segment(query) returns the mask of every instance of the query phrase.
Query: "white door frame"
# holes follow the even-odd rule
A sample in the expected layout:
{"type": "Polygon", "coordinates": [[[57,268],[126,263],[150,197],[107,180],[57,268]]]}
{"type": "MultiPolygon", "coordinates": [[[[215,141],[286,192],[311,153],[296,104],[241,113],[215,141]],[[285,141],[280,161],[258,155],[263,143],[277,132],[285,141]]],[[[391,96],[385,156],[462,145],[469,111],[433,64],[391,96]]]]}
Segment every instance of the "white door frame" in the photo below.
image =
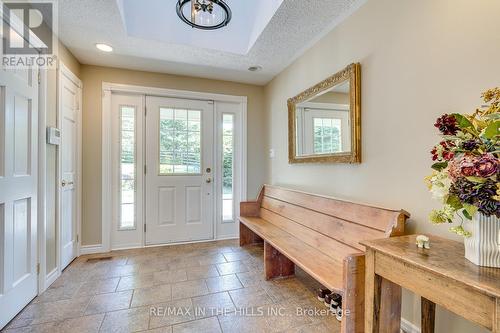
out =
{"type": "Polygon", "coordinates": [[[46,165],[47,156],[46,137],[46,109],[48,93],[47,90],[47,69],[39,69],[39,98],[38,151],[38,209],[37,213],[38,225],[38,259],[39,271],[38,284],[39,294],[46,290],[55,279],[52,272],[47,272],[46,261],[46,223],[47,219],[46,212],[47,212],[46,205],[47,174],[46,165]]]}
{"type": "MultiPolygon", "coordinates": [[[[80,256],[81,232],[81,220],[82,176],[82,93],[83,85],[81,80],[63,63],[59,62],[57,77],[57,128],[62,129],[62,87],[61,83],[64,75],[78,87],[79,94],[78,98],[77,137],[76,186],[77,186],[76,197],[76,217],[77,239],[77,251],[76,255],[80,256]]],[[[56,221],[57,239],[56,250],[57,276],[61,275],[61,250],[62,236],[61,215],[62,211],[61,202],[61,189],[60,185],[62,181],[62,150],[60,145],[57,149],[57,162],[56,191],[57,195],[56,206],[56,221]]]]}
{"type": "MultiPolygon", "coordinates": [[[[81,253],[91,253],[108,252],[111,248],[112,191],[111,181],[112,177],[112,133],[111,128],[112,124],[111,93],[121,93],[136,94],[152,96],[191,99],[206,100],[213,100],[216,108],[218,102],[231,102],[240,104],[241,118],[241,147],[239,156],[235,157],[240,159],[241,163],[240,196],[242,201],[246,200],[247,194],[247,97],[221,94],[180,90],[104,82],[102,84],[102,210],[101,214],[102,234],[102,240],[101,244],[91,245],[86,247],[82,247],[81,253]]],[[[216,219],[214,215],[214,235],[216,235],[216,219]]],[[[218,163],[216,158],[214,163],[218,163]]],[[[143,248],[144,246],[144,236],[143,238],[143,248]]],[[[216,164],[213,169],[216,170],[216,164]]]]}

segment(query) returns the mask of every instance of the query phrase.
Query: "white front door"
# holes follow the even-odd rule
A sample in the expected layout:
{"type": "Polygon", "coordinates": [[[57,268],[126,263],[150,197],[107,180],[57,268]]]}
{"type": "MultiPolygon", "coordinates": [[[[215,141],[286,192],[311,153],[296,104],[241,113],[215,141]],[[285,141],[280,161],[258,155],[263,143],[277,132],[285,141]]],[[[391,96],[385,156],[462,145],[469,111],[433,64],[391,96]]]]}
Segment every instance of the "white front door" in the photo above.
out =
{"type": "Polygon", "coordinates": [[[156,97],[146,97],[147,114],[146,119],[146,195],[145,206],[146,226],[145,245],[213,239],[214,197],[213,193],[214,117],[213,101],[205,101],[156,97]]]}
{"type": "Polygon", "coordinates": [[[13,317],[37,295],[37,190],[38,90],[37,72],[30,70],[6,70],[0,67],[0,329],[4,327],[13,317]]]}
{"type": "Polygon", "coordinates": [[[61,269],[64,269],[77,255],[77,207],[78,147],[78,131],[80,112],[80,89],[79,85],[63,71],[60,76],[59,89],[60,94],[59,99],[60,114],[61,144],[59,148],[61,152],[61,181],[60,185],[61,191],[60,210],[61,238],[61,269]]]}

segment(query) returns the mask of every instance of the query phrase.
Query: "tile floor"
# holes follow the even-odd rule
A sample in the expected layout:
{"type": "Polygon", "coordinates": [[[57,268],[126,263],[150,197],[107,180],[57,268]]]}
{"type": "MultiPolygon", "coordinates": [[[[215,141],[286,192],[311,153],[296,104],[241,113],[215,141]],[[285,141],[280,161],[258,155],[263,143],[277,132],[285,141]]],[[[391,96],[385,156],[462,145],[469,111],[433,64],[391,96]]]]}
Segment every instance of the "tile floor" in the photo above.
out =
{"type": "Polygon", "coordinates": [[[322,310],[326,308],[315,298],[315,290],[319,285],[303,272],[298,269],[296,277],[266,282],[263,277],[263,246],[239,247],[236,240],[225,241],[118,251],[105,255],[83,256],[75,260],[49,289],[30,303],[6,328],[5,332],[149,332],[339,332],[340,325],[333,316],[325,316],[299,313],[310,312],[315,308],[322,310]],[[106,260],[91,260],[103,256],[112,257],[106,260]]]}

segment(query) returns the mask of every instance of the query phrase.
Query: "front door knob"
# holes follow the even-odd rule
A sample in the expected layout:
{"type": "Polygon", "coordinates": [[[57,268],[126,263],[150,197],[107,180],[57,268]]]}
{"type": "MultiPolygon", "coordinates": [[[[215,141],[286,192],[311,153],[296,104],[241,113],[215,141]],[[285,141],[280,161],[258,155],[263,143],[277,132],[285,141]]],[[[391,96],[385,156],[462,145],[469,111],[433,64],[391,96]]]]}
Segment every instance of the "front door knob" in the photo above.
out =
{"type": "Polygon", "coordinates": [[[211,179],[210,177],[206,179],[206,183],[211,183],[212,181],[212,177],[211,179]]]}

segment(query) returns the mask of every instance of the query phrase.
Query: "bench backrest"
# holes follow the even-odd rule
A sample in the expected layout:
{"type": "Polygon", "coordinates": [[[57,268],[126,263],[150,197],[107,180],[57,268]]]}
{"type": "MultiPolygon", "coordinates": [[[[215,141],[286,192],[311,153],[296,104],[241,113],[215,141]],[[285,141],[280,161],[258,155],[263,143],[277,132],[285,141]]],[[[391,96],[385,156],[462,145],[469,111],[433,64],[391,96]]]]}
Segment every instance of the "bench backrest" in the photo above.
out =
{"type": "Polygon", "coordinates": [[[266,220],[332,257],[341,258],[354,252],[365,252],[365,247],[359,243],[364,240],[384,238],[403,234],[405,221],[409,217],[408,213],[402,210],[392,210],[344,201],[332,198],[273,186],[265,185],[259,196],[260,209],[259,213],[260,217],[266,220]]]}

